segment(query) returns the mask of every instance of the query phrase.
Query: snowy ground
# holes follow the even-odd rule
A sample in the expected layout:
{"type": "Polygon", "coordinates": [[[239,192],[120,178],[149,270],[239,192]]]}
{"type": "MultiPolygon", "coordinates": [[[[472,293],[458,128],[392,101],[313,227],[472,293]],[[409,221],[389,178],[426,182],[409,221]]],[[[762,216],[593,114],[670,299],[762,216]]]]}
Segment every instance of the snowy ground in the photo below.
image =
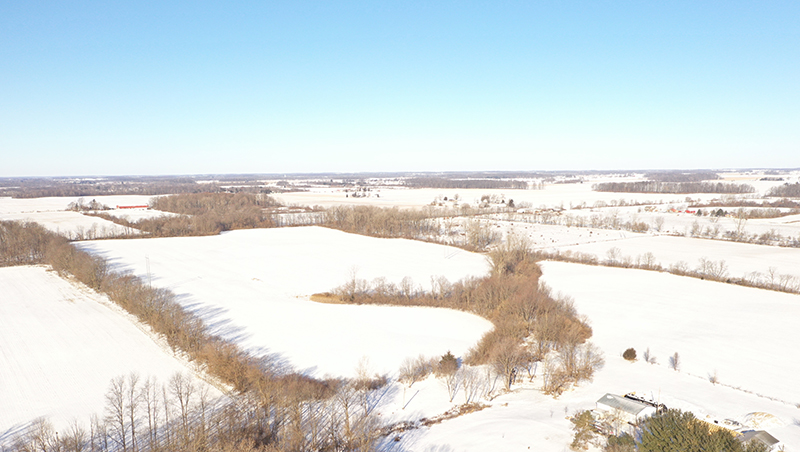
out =
{"type": "MultiPolygon", "coordinates": [[[[621,395],[633,391],[674,408],[692,411],[698,418],[712,420],[734,419],[750,429],[765,429],[790,450],[800,448],[800,392],[795,383],[800,364],[792,358],[795,345],[800,339],[795,320],[800,314],[800,301],[797,296],[740,287],[641,270],[595,267],[548,261],[543,266],[545,282],[556,290],[574,297],[577,310],[589,318],[594,330],[592,341],[605,351],[606,364],[590,383],[585,383],[555,399],[538,393],[539,378],[515,386],[512,393],[495,398],[488,409],[434,425],[402,433],[399,442],[387,437],[383,446],[392,451],[567,451],[572,437],[571,424],[565,417],[581,410],[595,408],[595,401],[608,392],[621,395]],[[632,364],[620,356],[627,347],[634,347],[641,358],[632,364]],[[668,357],[678,351],[682,365],[678,373],[667,366],[668,357]],[[772,420],[758,425],[747,416],[752,413],[770,413],[772,420]],[[641,361],[642,354],[648,346],[658,361],[655,365],[641,361]],[[707,377],[715,371],[720,383],[713,385],[707,377]]],[[[432,378],[407,389],[405,399],[398,383],[381,409],[387,419],[402,418],[402,412],[416,410],[426,416],[440,414],[449,407],[442,383],[432,378]],[[428,396],[415,398],[403,409],[404,401],[415,389],[428,396]]],[[[463,403],[462,395],[457,393],[456,402],[463,403]]]]}
{"type": "MultiPolygon", "coordinates": [[[[0,198],[0,221],[12,221],[35,222],[40,224],[51,231],[65,236],[74,240],[79,240],[124,235],[139,234],[137,230],[121,226],[107,220],[95,217],[82,215],[78,212],[66,210],[69,204],[81,199],[87,204],[94,200],[116,210],[104,211],[113,215],[141,215],[126,209],[120,210],[114,208],[120,205],[147,205],[151,196],[127,195],[125,196],[70,197],[25,198],[14,198],[4,197],[0,198]]],[[[156,216],[165,213],[154,211],[146,211],[148,216],[156,216]]]]}
{"type": "MultiPolygon", "coordinates": [[[[780,275],[790,275],[800,279],[800,248],[793,248],[742,243],[725,240],[716,240],[650,233],[635,233],[631,231],[561,226],[501,220],[483,220],[504,237],[510,233],[527,238],[534,249],[580,252],[594,255],[601,261],[607,260],[610,249],[618,248],[620,259],[629,258],[633,261],[647,253],[652,253],[656,262],[666,268],[684,261],[690,270],[697,269],[701,259],[717,262],[724,261],[728,270],[728,276],[739,278],[755,272],[759,273],[757,280],[769,282],[771,270],[774,276],[774,283],[779,283],[780,275]]],[[[790,223],[795,229],[799,224],[790,223]]],[[[793,221],[784,218],[778,220],[793,221]]]]}
{"type": "MultiPolygon", "coordinates": [[[[673,205],[656,206],[656,210],[652,212],[643,211],[642,206],[612,207],[589,209],[577,209],[564,212],[563,215],[570,215],[589,219],[593,216],[608,218],[616,216],[623,222],[633,221],[646,223],[652,229],[657,230],[656,226],[659,221],[663,221],[659,232],[670,234],[689,235],[694,227],[699,227],[701,231],[713,230],[717,229],[720,236],[737,230],[737,219],[730,217],[699,216],[684,212],[689,206],[685,203],[673,205]],[[671,206],[682,212],[677,213],[667,211],[671,206]]],[[[800,215],[789,215],[784,217],[770,218],[748,219],[742,224],[742,233],[749,235],[759,235],[772,231],[788,237],[800,237],[800,215]]],[[[737,208],[723,207],[726,212],[735,212],[737,208]]],[[[698,208],[705,211],[715,210],[721,207],[716,208],[698,208]]],[[[699,209],[692,207],[691,211],[699,209]]]]}
{"type": "Polygon", "coordinates": [[[0,197],[0,214],[62,211],[67,209],[68,205],[81,199],[87,204],[94,200],[114,210],[117,206],[148,205],[151,196],[131,195],[121,195],[117,196],[74,197],[19,198],[0,197]]]}
{"type": "Polygon", "coordinates": [[[147,205],[152,196],[126,195],[120,196],[72,197],[18,198],[0,197],[0,221],[12,221],[35,222],[40,224],[51,231],[65,236],[73,240],[81,240],[126,235],[140,234],[138,230],[118,225],[110,221],[96,217],[83,215],[78,212],[66,210],[69,204],[82,199],[85,204],[95,201],[112,209],[101,212],[134,222],[141,219],[176,214],[147,209],[117,209],[118,206],[126,206],[147,205]]]}
{"type": "Polygon", "coordinates": [[[635,258],[649,252],[653,253],[656,261],[666,268],[679,262],[685,262],[690,269],[698,269],[700,260],[704,258],[715,262],[724,261],[728,268],[729,276],[742,277],[752,272],[758,272],[760,280],[768,280],[770,271],[774,269],[775,283],[779,282],[780,275],[790,275],[800,278],[800,249],[751,244],[714,240],[667,236],[653,236],[633,237],[629,236],[618,240],[562,247],[558,249],[594,254],[601,260],[606,260],[610,248],[617,248],[621,256],[635,258]]]}
{"type": "MultiPolygon", "coordinates": [[[[657,203],[682,202],[688,195],[597,192],[591,190],[591,182],[582,184],[568,184],[548,185],[542,190],[482,189],[415,189],[382,187],[373,191],[369,197],[360,198],[346,197],[345,190],[326,188],[312,189],[307,192],[283,193],[274,197],[287,205],[295,204],[310,206],[319,205],[325,207],[337,205],[369,205],[383,207],[419,207],[430,205],[433,200],[446,197],[450,200],[457,196],[461,203],[477,204],[484,195],[496,196],[514,200],[515,204],[528,203],[534,208],[545,207],[560,207],[567,208],[584,204],[591,206],[600,201],[607,203],[622,199],[626,201],[657,203]]],[[[720,196],[707,194],[690,195],[696,199],[709,200],[720,196]]]]}
{"type": "Polygon", "coordinates": [[[80,240],[125,235],[134,235],[140,232],[135,229],[122,226],[101,218],[85,215],[72,211],[48,211],[39,212],[8,214],[0,214],[0,220],[5,221],[35,222],[53,232],[64,236],[72,240],[80,240]]]}
{"type": "Polygon", "coordinates": [[[58,430],[75,420],[87,427],[92,414],[102,415],[105,402],[104,396],[112,378],[136,372],[143,378],[154,376],[164,384],[175,372],[192,373],[191,369],[148,333],[146,327],[138,324],[104,297],[82,286],[70,283],[42,267],[0,267],[0,445],[38,417],[48,417],[58,430]]]}
{"type": "Polygon", "coordinates": [[[146,276],[148,259],[153,284],[173,290],[184,305],[197,311],[221,333],[236,339],[243,345],[278,354],[298,368],[316,375],[353,375],[362,357],[367,356],[372,372],[394,373],[406,356],[440,355],[449,350],[460,356],[491,328],[491,322],[474,315],[446,309],[320,304],[309,300],[310,294],[332,290],[355,277],[369,281],[382,276],[395,285],[408,275],[418,285],[429,290],[431,277],[443,276],[452,282],[468,276],[483,276],[489,269],[484,256],[445,246],[399,239],[378,239],[317,227],[293,228],[244,230],[225,233],[220,236],[99,241],[80,243],[82,249],[105,256],[119,269],[129,269],[139,275],[146,276]]]}

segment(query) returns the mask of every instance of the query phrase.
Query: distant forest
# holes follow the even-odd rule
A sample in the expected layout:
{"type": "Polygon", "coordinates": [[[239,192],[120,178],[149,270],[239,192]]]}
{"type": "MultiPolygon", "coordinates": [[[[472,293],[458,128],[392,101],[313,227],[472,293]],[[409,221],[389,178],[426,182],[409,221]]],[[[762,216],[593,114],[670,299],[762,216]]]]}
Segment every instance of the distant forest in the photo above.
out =
{"type": "Polygon", "coordinates": [[[150,196],[168,194],[189,193],[216,192],[220,190],[216,184],[199,184],[189,178],[168,178],[159,180],[145,179],[140,181],[134,180],[113,180],[81,181],[77,182],[53,179],[26,179],[16,180],[14,185],[5,180],[6,187],[0,187],[0,196],[9,196],[15,198],[62,197],[83,197],[113,195],[143,195],[150,196]]]}
{"type": "Polygon", "coordinates": [[[528,189],[528,183],[524,181],[512,180],[490,179],[454,179],[434,177],[418,177],[405,180],[405,185],[412,188],[437,188],[460,189],[528,189]]]}
{"type": "Polygon", "coordinates": [[[696,182],[721,179],[717,173],[705,171],[691,171],[687,172],[667,171],[661,171],[659,172],[653,172],[645,174],[645,177],[650,180],[664,182],[696,182]]]}
{"type": "Polygon", "coordinates": [[[641,181],[639,182],[613,182],[601,183],[593,185],[593,190],[601,192],[640,193],[688,194],[693,193],[745,194],[756,192],[753,186],[746,184],[725,183],[719,182],[671,182],[649,181],[641,181]]]}
{"type": "Polygon", "coordinates": [[[770,197],[800,197],[800,182],[793,184],[784,184],[780,186],[772,187],[765,196],[770,197]]]}

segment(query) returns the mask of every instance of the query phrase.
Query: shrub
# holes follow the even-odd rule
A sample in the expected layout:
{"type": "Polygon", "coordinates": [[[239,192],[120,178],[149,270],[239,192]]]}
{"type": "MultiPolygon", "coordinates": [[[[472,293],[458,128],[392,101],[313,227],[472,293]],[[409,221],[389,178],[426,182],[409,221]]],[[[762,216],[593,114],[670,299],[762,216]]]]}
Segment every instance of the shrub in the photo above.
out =
{"type": "Polygon", "coordinates": [[[594,425],[595,419],[590,411],[586,410],[575,415],[571,420],[573,424],[574,437],[569,449],[576,451],[587,450],[589,443],[597,432],[597,430],[594,425]]]}
{"type": "Polygon", "coordinates": [[[636,360],[637,355],[635,349],[633,348],[629,348],[623,352],[623,358],[627,360],[632,362],[636,360]]]}
{"type": "Polygon", "coordinates": [[[621,434],[623,435],[617,436],[612,436],[608,438],[607,444],[603,451],[607,452],[635,452],[635,442],[633,437],[626,433],[621,434]]]}
{"type": "Polygon", "coordinates": [[[436,372],[437,376],[450,375],[455,374],[459,367],[459,363],[456,357],[449,351],[444,355],[443,355],[438,363],[436,372]]]}

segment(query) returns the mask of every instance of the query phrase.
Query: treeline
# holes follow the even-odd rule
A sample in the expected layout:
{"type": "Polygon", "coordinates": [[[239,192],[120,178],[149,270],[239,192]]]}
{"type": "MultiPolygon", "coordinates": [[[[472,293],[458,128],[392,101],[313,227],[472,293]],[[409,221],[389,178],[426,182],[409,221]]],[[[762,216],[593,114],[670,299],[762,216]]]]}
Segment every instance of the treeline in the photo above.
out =
{"type": "Polygon", "coordinates": [[[742,207],[765,208],[781,208],[800,209],[800,202],[785,198],[772,201],[766,201],[760,202],[751,200],[741,199],[714,200],[706,202],[692,204],[692,207],[742,207]]]}
{"type": "Polygon", "coordinates": [[[151,376],[143,378],[134,373],[113,378],[105,394],[106,403],[102,413],[95,413],[86,425],[76,421],[59,432],[44,418],[35,419],[27,429],[0,446],[4,452],[224,452],[290,452],[311,451],[332,452],[351,451],[366,452],[375,451],[377,440],[382,433],[374,409],[377,397],[372,380],[333,381],[328,396],[301,399],[293,398],[292,381],[282,382],[281,386],[286,392],[268,405],[255,393],[215,399],[205,384],[196,385],[188,374],[175,373],[168,381],[162,382],[151,376]]]}
{"type": "Polygon", "coordinates": [[[81,197],[115,195],[145,195],[149,196],[169,194],[213,192],[220,192],[220,187],[215,184],[199,184],[190,179],[177,179],[161,181],[147,181],[143,182],[129,181],[105,181],[97,182],[93,181],[81,182],[35,179],[21,179],[18,184],[12,187],[0,188],[0,196],[8,196],[16,198],[61,197],[81,197]]]}
{"type": "Polygon", "coordinates": [[[572,384],[591,377],[594,371],[603,364],[602,356],[588,341],[593,331],[578,315],[570,299],[554,298],[548,288],[539,282],[541,271],[523,239],[513,237],[503,245],[489,253],[493,269],[489,276],[451,283],[444,278],[432,279],[430,292],[422,291],[406,278],[398,286],[379,279],[371,283],[354,277],[330,295],[345,303],[441,307],[466,311],[488,319],[495,325],[469,353],[464,362],[471,365],[489,365],[503,378],[506,388],[510,387],[520,370],[527,369],[530,375],[541,362],[543,369],[543,389],[545,393],[560,394],[572,384]]]}
{"type": "Polygon", "coordinates": [[[591,187],[594,191],[605,192],[636,193],[688,194],[693,193],[741,194],[751,193],[755,193],[755,188],[748,184],[743,184],[716,182],[671,182],[651,181],[625,182],[608,182],[595,184],[591,187]]]}
{"type": "Polygon", "coordinates": [[[215,235],[221,232],[235,229],[268,228],[275,226],[272,214],[268,209],[273,208],[279,205],[273,198],[263,194],[241,193],[195,193],[151,198],[150,205],[153,209],[177,214],[173,216],[162,215],[158,217],[146,218],[134,222],[102,213],[94,215],[122,225],[140,230],[152,237],[169,237],[215,235]]]}
{"type": "Polygon", "coordinates": [[[800,182],[792,184],[785,184],[778,186],[770,188],[766,195],[768,197],[783,197],[796,198],[800,197],[800,182]]]}
{"type": "Polygon", "coordinates": [[[321,221],[323,225],[347,232],[383,238],[396,238],[423,239],[437,236],[439,232],[439,226],[430,220],[440,215],[433,211],[391,208],[381,208],[373,206],[334,206],[323,212],[321,221]]]}
{"type": "Polygon", "coordinates": [[[12,221],[0,221],[0,266],[32,265],[43,263],[47,254],[64,245],[69,246],[66,238],[52,233],[37,223],[29,222],[25,223],[12,221]]]}
{"type": "Polygon", "coordinates": [[[713,172],[701,171],[680,172],[678,171],[663,171],[659,172],[646,173],[645,177],[650,180],[664,182],[697,182],[711,180],[716,180],[720,179],[719,175],[713,172]]]}
{"type": "MultiPolygon", "coordinates": [[[[48,264],[62,276],[73,276],[76,280],[97,291],[107,294],[111,300],[164,337],[173,350],[180,351],[232,390],[230,404],[220,408],[220,413],[232,412],[240,420],[202,436],[202,443],[198,445],[196,436],[185,434],[190,429],[207,428],[203,425],[209,418],[188,415],[188,405],[182,405],[183,414],[177,428],[182,429],[181,441],[164,443],[157,442],[129,450],[208,450],[210,444],[225,444],[226,438],[233,438],[238,450],[349,450],[370,451],[377,437],[374,416],[368,404],[355,402],[369,397],[369,392],[384,382],[367,376],[354,380],[317,380],[295,373],[269,358],[253,356],[243,351],[236,344],[214,334],[196,314],[183,308],[170,291],[149,286],[136,276],[112,272],[104,259],[76,249],[67,240],[36,225],[0,221],[0,261],[3,265],[48,264]]],[[[135,436],[135,419],[126,426],[116,427],[115,439],[100,448],[78,441],[68,447],[49,437],[47,441],[27,436],[19,438],[17,451],[44,450],[124,450],[128,450],[125,435],[135,436]],[[45,449],[35,444],[48,444],[45,449]]],[[[162,424],[166,427],[171,422],[165,409],[162,424]]],[[[129,394],[136,392],[136,385],[128,382],[129,394]]],[[[134,403],[128,402],[127,409],[135,411],[134,403]]]]}
{"type": "Polygon", "coordinates": [[[528,189],[528,183],[524,181],[514,180],[488,179],[454,179],[435,177],[417,177],[404,180],[405,185],[412,188],[436,188],[459,189],[528,189]]]}

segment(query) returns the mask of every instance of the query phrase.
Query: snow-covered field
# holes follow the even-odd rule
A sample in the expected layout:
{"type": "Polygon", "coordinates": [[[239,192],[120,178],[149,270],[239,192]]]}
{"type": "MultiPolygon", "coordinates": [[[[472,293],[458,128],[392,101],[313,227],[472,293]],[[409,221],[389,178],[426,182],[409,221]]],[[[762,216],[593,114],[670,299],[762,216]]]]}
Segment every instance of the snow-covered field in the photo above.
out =
{"type": "Polygon", "coordinates": [[[722,383],[795,404],[800,403],[800,388],[796,384],[796,377],[800,371],[800,362],[790,359],[796,344],[800,342],[800,331],[797,327],[797,320],[800,316],[800,296],[737,286],[650,271],[590,266],[558,262],[543,263],[544,281],[556,291],[573,296],[579,312],[589,318],[594,330],[593,341],[602,346],[606,353],[620,356],[626,348],[633,347],[641,352],[648,348],[665,365],[669,356],[676,352],[680,354],[682,372],[705,378],[716,371],[722,383]]]}
{"type": "Polygon", "coordinates": [[[72,211],[46,211],[42,212],[19,213],[13,214],[0,214],[0,221],[7,221],[34,222],[53,232],[74,240],[80,240],[88,238],[98,238],[114,236],[139,234],[138,230],[122,226],[101,218],[85,215],[72,211]]]}
{"type": "MultiPolygon", "coordinates": [[[[555,399],[537,392],[540,378],[516,386],[512,393],[494,398],[487,409],[438,424],[402,433],[398,442],[388,437],[384,444],[387,450],[415,452],[434,451],[568,451],[572,437],[571,424],[565,417],[581,410],[595,408],[595,402],[606,393],[624,394],[632,391],[675,408],[692,411],[697,417],[711,421],[729,419],[742,423],[744,428],[765,429],[791,451],[800,447],[800,390],[795,383],[800,367],[793,352],[800,336],[795,324],[800,312],[800,297],[647,271],[589,266],[557,262],[545,262],[543,280],[556,290],[574,297],[577,310],[590,319],[594,332],[593,340],[605,353],[606,363],[590,383],[585,383],[555,399]],[[632,363],[623,359],[620,354],[629,347],[637,349],[639,360],[632,363]],[[678,373],[668,367],[668,357],[679,352],[681,366],[678,373]],[[769,413],[771,420],[760,424],[755,423],[750,413],[769,413]],[[641,358],[647,347],[657,359],[657,364],[647,364],[641,358]],[[708,379],[714,372],[720,382],[714,386],[708,379]]],[[[432,378],[408,388],[404,399],[399,383],[381,408],[388,419],[402,418],[404,412],[416,410],[428,417],[442,413],[449,407],[442,383],[432,378]],[[415,398],[402,410],[403,401],[418,390],[427,397],[415,398]]]]}
{"type": "MultiPolygon", "coordinates": [[[[574,298],[577,311],[588,318],[595,334],[591,340],[604,351],[607,365],[592,380],[554,399],[539,393],[540,377],[514,386],[512,393],[495,397],[484,410],[386,439],[382,449],[397,451],[567,451],[573,433],[566,415],[595,407],[595,401],[607,392],[623,394],[632,390],[708,419],[734,419],[751,428],[765,428],[790,450],[800,450],[800,389],[796,383],[800,368],[794,350],[800,339],[800,296],[653,272],[546,261],[542,279],[556,291],[574,298]],[[774,418],[768,425],[747,424],[749,412],[770,413],[774,418]],[[637,349],[640,360],[631,364],[620,357],[628,346],[637,349]],[[680,355],[680,373],[668,368],[669,357],[676,352],[680,355]],[[640,358],[647,347],[658,363],[646,364],[640,358]]],[[[309,301],[310,294],[328,291],[355,278],[370,281],[379,277],[398,285],[407,275],[420,288],[430,291],[432,279],[442,276],[451,281],[485,274],[489,268],[484,256],[449,247],[407,240],[370,238],[317,227],[233,231],[218,236],[81,242],[76,246],[109,259],[116,269],[129,270],[175,292],[184,306],[197,312],[217,331],[252,349],[273,354],[312,376],[352,376],[361,362],[369,372],[394,374],[406,356],[439,356],[448,350],[461,357],[491,326],[490,322],[473,315],[445,309],[322,304],[309,301]]],[[[136,369],[141,374],[157,374],[162,382],[183,366],[102,297],[73,285],[38,267],[0,268],[0,439],[43,413],[66,422],[100,410],[110,378],[136,369]],[[52,355],[55,342],[63,353],[52,355]]],[[[591,253],[603,261],[614,247],[621,259],[651,253],[665,267],[682,261],[695,270],[701,258],[726,263],[730,276],[739,277],[752,273],[800,276],[800,249],[614,230],[525,223],[498,215],[486,220],[496,232],[527,235],[534,248],[591,253]]],[[[590,183],[549,185],[543,190],[426,189],[380,188],[366,198],[346,198],[344,191],[322,188],[276,196],[285,204],[326,205],[356,204],[415,208],[445,196],[475,205],[483,195],[496,195],[538,208],[588,206],[620,200],[659,203],[658,209],[683,206],[687,195],[593,193],[590,183]]],[[[451,404],[441,381],[433,377],[408,387],[394,380],[381,391],[378,410],[386,423],[435,416],[464,401],[463,388],[451,404]]],[[[26,201],[0,197],[0,219],[30,219],[62,233],[89,230],[97,219],[64,210],[75,198],[43,198],[26,201]]],[[[735,220],[627,207],[566,210],[562,215],[616,215],[623,221],[663,222],[661,233],[687,234],[696,220],[702,228],[736,229],[735,220]]],[[[746,234],[760,234],[773,230],[787,237],[800,237],[800,217],[746,221],[746,234]]],[[[109,206],[146,204],[149,196],[89,197],[109,206]]],[[[730,176],[755,186],[761,194],[776,184],[751,175],[730,176]]],[[[134,220],[162,213],[127,209],[108,212],[134,220]]],[[[692,194],[691,198],[709,200],[720,196],[692,194]]]]}
{"type": "MultiPolygon", "coordinates": [[[[592,183],[587,182],[583,184],[566,184],[546,185],[543,190],[485,189],[416,189],[383,187],[372,192],[372,196],[361,198],[346,197],[345,190],[326,188],[312,189],[306,192],[283,193],[274,197],[287,205],[295,204],[309,206],[319,205],[325,207],[337,205],[369,205],[383,207],[391,207],[395,206],[410,208],[426,206],[436,199],[446,197],[451,200],[457,195],[461,203],[477,204],[483,195],[496,196],[514,200],[515,204],[528,203],[534,208],[545,207],[560,207],[567,208],[584,204],[591,206],[600,201],[608,203],[622,199],[626,201],[657,203],[683,202],[687,195],[598,192],[590,190],[592,183]]],[[[720,196],[709,194],[692,194],[693,199],[709,200],[720,196]]]]}
{"type": "Polygon", "coordinates": [[[561,251],[575,251],[594,254],[601,260],[605,260],[610,249],[617,248],[621,256],[635,258],[649,252],[655,256],[655,261],[666,268],[679,262],[685,262],[690,269],[697,269],[702,258],[716,262],[724,261],[731,277],[743,277],[750,272],[760,272],[759,279],[763,280],[768,279],[771,268],[775,276],[775,283],[778,283],[780,275],[790,275],[800,278],[800,248],[789,248],[714,240],[667,236],[632,236],[629,232],[626,237],[622,237],[617,240],[561,247],[561,251]]]}
{"type": "Polygon", "coordinates": [[[65,236],[74,240],[79,240],[138,234],[138,230],[122,226],[101,218],[83,215],[79,212],[66,210],[70,203],[77,202],[80,198],[86,204],[94,201],[112,208],[102,212],[120,218],[125,218],[133,222],[143,219],[166,215],[170,216],[176,214],[148,209],[118,209],[117,206],[132,206],[147,205],[152,196],[126,195],[121,196],[71,197],[21,198],[0,197],[0,221],[17,221],[38,223],[51,231],[65,236]]]}
{"type": "Polygon", "coordinates": [[[450,350],[458,356],[463,355],[491,326],[491,322],[474,315],[445,309],[323,304],[309,301],[310,294],[332,290],[355,277],[369,281],[381,277],[397,285],[406,277],[412,278],[415,284],[429,290],[432,277],[445,277],[452,282],[468,276],[483,276],[489,269],[484,256],[445,246],[399,239],[378,239],[317,227],[231,231],[220,236],[99,241],[79,243],[81,249],[107,257],[118,269],[127,269],[146,277],[148,260],[153,284],[173,290],[183,305],[199,312],[208,323],[245,346],[279,354],[296,367],[316,375],[353,375],[362,357],[368,357],[371,372],[394,373],[405,357],[423,354],[430,356],[440,355],[450,350]]]}
{"type": "MultiPolygon", "coordinates": [[[[70,283],[42,267],[0,267],[0,444],[38,417],[48,417],[58,430],[75,420],[87,427],[92,414],[103,415],[106,391],[112,378],[136,372],[143,378],[153,376],[165,384],[175,372],[190,374],[192,370],[149,334],[147,328],[137,323],[108,300],[83,286],[70,283]]],[[[205,384],[196,379],[195,384],[205,384]]]]}
{"type": "MultiPolygon", "coordinates": [[[[139,234],[138,230],[121,226],[101,218],[83,215],[78,212],[66,210],[70,203],[76,202],[80,199],[87,204],[94,200],[113,209],[120,205],[147,205],[151,196],[124,195],[124,196],[70,197],[23,198],[0,197],[0,221],[17,221],[38,223],[51,231],[69,238],[80,240],[90,238],[99,238],[113,236],[139,234]]],[[[128,209],[105,211],[113,215],[116,211],[131,215],[128,209]]],[[[148,211],[148,216],[152,216],[163,213],[158,212],[148,211]]]]}
{"type": "Polygon", "coordinates": [[[17,198],[0,197],[0,214],[17,213],[48,212],[66,210],[70,203],[77,202],[80,198],[87,204],[94,200],[113,209],[119,206],[148,205],[151,196],[131,195],[121,195],[117,196],[72,197],[17,198]]]}

